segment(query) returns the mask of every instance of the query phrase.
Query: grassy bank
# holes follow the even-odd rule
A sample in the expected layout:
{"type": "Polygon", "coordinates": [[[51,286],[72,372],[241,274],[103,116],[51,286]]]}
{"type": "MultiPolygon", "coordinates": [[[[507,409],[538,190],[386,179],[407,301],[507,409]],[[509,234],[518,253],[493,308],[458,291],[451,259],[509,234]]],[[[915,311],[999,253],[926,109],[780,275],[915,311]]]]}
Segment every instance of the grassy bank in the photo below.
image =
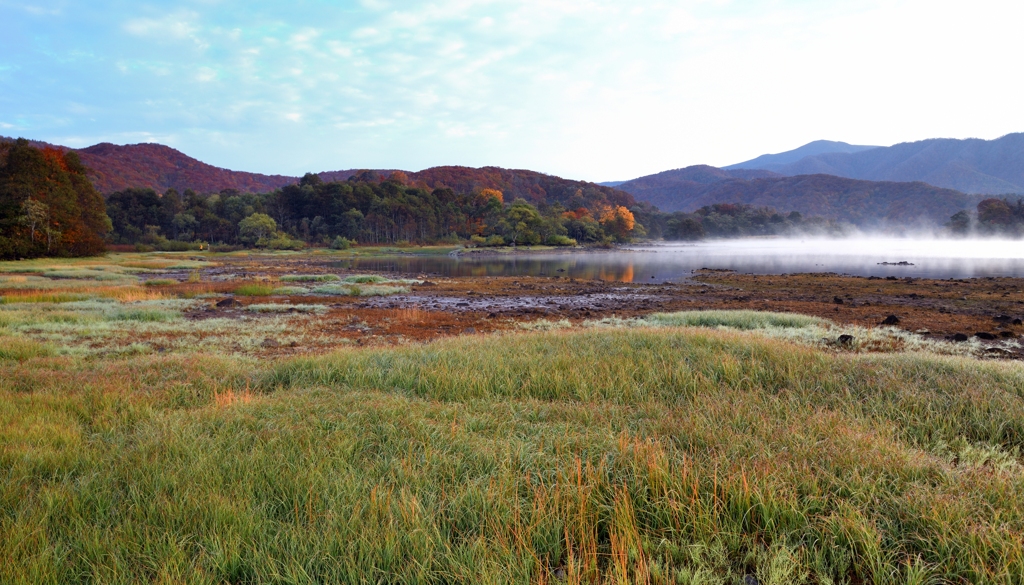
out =
{"type": "Polygon", "coordinates": [[[576,330],[461,338],[404,347],[345,350],[323,356],[271,361],[181,355],[94,359],[27,352],[0,360],[0,560],[0,583],[233,582],[505,583],[509,582],[734,583],[755,574],[761,583],[917,583],[936,582],[1017,583],[1024,572],[1024,485],[1019,450],[1024,438],[1024,369],[1019,365],[922,354],[843,355],[740,332],[665,327],[576,330]]]}

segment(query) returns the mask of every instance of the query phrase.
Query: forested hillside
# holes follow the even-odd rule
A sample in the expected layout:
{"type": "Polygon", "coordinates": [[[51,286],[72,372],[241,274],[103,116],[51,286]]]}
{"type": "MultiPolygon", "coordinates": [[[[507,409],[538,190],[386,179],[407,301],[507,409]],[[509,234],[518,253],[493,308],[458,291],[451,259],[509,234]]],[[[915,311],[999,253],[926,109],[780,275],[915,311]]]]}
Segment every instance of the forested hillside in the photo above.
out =
{"type": "Polygon", "coordinates": [[[29,145],[26,140],[0,143],[0,258],[7,259],[47,256],[80,256],[100,253],[104,248],[104,238],[110,227],[103,198],[93,187],[77,154],[50,148],[38,149],[29,145]]]}
{"type": "Polygon", "coordinates": [[[509,201],[501,190],[445,179],[459,186],[459,191],[446,186],[432,189],[401,172],[392,172],[387,179],[369,170],[344,181],[323,182],[317,175],[308,174],[296,185],[289,185],[269,193],[255,194],[227,190],[213,194],[169,190],[161,195],[150,189],[130,189],[112,193],[107,200],[116,243],[149,245],[166,248],[193,241],[286,248],[300,247],[308,243],[344,247],[353,243],[445,242],[454,243],[469,241],[476,245],[535,244],[563,245],[620,242],[646,234],[631,210],[621,203],[634,203],[627,194],[608,193],[599,188],[578,188],[573,191],[563,190],[557,182],[541,193],[543,181],[509,188],[513,194],[533,185],[533,202],[520,198],[509,201]]]}
{"type": "Polygon", "coordinates": [[[919,182],[880,182],[855,180],[827,175],[807,175],[792,177],[769,177],[746,180],[735,178],[733,174],[742,171],[726,171],[705,166],[697,166],[636,179],[620,185],[619,189],[626,190],[639,200],[647,202],[666,212],[689,211],[716,204],[730,203],[797,211],[803,214],[825,217],[865,227],[884,225],[910,225],[922,222],[937,226],[945,223],[952,214],[965,209],[972,209],[984,197],[936,187],[919,182]]]}

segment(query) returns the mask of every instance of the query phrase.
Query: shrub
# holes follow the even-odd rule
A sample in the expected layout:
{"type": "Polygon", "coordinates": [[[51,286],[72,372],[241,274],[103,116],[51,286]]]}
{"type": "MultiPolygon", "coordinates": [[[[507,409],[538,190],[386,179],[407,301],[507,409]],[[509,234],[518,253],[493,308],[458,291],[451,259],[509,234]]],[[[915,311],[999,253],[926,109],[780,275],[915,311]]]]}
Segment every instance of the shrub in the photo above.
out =
{"type": "Polygon", "coordinates": [[[355,240],[350,240],[342,236],[338,236],[331,242],[330,247],[336,250],[346,250],[350,248],[355,244],[355,240]]]}
{"type": "Polygon", "coordinates": [[[475,234],[470,237],[470,243],[476,246],[487,246],[487,238],[475,234]]]}
{"type": "Polygon", "coordinates": [[[272,295],[293,295],[304,294],[308,292],[306,288],[298,286],[285,286],[281,287],[273,288],[272,295]]]}
{"type": "Polygon", "coordinates": [[[493,235],[486,238],[484,245],[489,247],[504,246],[506,243],[503,237],[499,235],[493,235]]]}
{"type": "Polygon", "coordinates": [[[549,235],[545,242],[547,245],[556,246],[576,246],[577,242],[576,240],[563,235],[549,235]]]}
{"type": "Polygon", "coordinates": [[[260,240],[266,248],[274,250],[301,250],[306,247],[306,243],[300,240],[293,239],[285,234],[278,234],[275,238],[268,240],[260,240]]]}
{"type": "Polygon", "coordinates": [[[146,280],[143,284],[147,286],[156,286],[171,285],[178,284],[178,281],[174,279],[149,279],[151,280],[146,280]]]}

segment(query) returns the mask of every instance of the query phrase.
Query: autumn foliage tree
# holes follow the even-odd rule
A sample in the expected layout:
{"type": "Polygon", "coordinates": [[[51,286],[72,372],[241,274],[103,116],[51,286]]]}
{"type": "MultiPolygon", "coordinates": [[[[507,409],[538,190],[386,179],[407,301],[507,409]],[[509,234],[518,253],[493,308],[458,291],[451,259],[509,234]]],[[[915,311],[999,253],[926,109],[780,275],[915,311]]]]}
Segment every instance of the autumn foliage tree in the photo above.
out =
{"type": "Polygon", "coordinates": [[[21,138],[17,141],[0,144],[0,258],[11,259],[44,256],[86,256],[104,252],[104,237],[111,227],[103,198],[94,188],[86,176],[86,170],[75,153],[51,148],[37,149],[21,138]]]}
{"type": "Polygon", "coordinates": [[[616,241],[624,242],[629,240],[636,225],[635,217],[626,207],[622,206],[607,207],[601,212],[600,219],[600,223],[607,233],[611,235],[616,241]]]}

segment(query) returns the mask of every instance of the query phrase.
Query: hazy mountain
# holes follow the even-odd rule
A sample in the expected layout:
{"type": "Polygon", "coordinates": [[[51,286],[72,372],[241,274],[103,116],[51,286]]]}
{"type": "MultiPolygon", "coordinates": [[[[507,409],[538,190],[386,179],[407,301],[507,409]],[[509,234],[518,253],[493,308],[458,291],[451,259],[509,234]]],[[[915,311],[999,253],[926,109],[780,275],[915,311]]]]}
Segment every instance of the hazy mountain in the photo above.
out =
{"type": "Polygon", "coordinates": [[[850,178],[880,181],[921,181],[934,185],[971,193],[994,194],[1024,193],[1024,133],[1013,133],[994,140],[968,139],[933,139],[849,153],[833,152],[807,156],[788,164],[762,167],[790,176],[821,173],[850,178]]]}
{"type": "Polygon", "coordinates": [[[806,157],[832,153],[855,153],[880,148],[876,146],[853,145],[843,142],[819,140],[814,141],[792,150],[776,154],[765,154],[751,160],[724,167],[725,170],[742,169],[761,169],[777,171],[779,167],[798,162],[806,157]]]}
{"type": "Polygon", "coordinates": [[[837,219],[866,227],[886,223],[912,224],[921,222],[936,225],[946,222],[952,214],[964,209],[973,209],[983,196],[971,195],[918,182],[881,182],[857,180],[821,174],[784,177],[765,171],[753,171],[775,176],[736,178],[732,173],[752,171],[729,171],[700,165],[639,178],[623,183],[619,188],[630,193],[638,200],[653,204],[663,211],[693,211],[703,206],[718,203],[738,203],[772,207],[780,211],[798,211],[805,214],[837,219]]]}

